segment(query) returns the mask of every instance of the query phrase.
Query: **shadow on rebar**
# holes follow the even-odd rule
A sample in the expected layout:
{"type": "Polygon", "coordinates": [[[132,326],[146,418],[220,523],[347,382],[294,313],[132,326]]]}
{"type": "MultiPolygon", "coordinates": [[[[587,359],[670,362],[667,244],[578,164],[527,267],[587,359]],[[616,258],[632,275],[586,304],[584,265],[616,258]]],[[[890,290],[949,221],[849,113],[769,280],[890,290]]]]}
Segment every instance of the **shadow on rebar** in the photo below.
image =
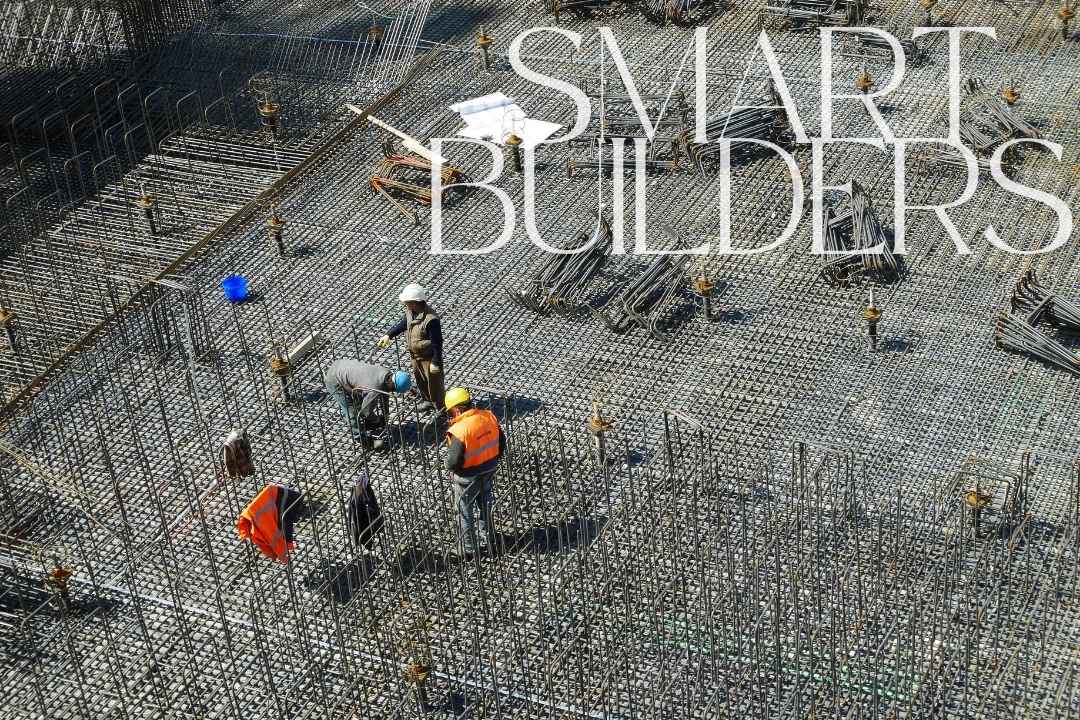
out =
{"type": "Polygon", "coordinates": [[[393,569],[394,574],[400,579],[406,579],[416,573],[433,574],[443,573],[449,569],[449,564],[444,554],[430,549],[415,547],[405,549],[398,557],[393,569]]]}
{"type": "Polygon", "coordinates": [[[351,600],[355,592],[363,587],[373,576],[375,569],[375,558],[368,556],[361,556],[348,563],[336,563],[328,559],[324,561],[303,580],[304,586],[316,593],[327,595],[339,603],[346,603],[351,600]]]}
{"type": "Polygon", "coordinates": [[[609,520],[605,517],[578,517],[567,519],[558,523],[535,527],[519,533],[502,533],[503,544],[508,551],[526,551],[547,554],[559,554],[586,547],[596,539],[609,520]]]}

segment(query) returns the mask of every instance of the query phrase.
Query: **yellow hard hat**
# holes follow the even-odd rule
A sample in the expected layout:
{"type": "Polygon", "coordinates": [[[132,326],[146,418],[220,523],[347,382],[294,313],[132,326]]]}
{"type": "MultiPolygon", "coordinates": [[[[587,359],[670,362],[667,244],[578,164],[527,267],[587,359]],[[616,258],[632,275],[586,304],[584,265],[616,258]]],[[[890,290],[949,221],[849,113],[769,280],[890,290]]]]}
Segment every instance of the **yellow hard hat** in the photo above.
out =
{"type": "Polygon", "coordinates": [[[463,387],[454,387],[447,391],[445,395],[445,406],[448,411],[457,406],[470,401],[471,397],[467,389],[463,387]]]}

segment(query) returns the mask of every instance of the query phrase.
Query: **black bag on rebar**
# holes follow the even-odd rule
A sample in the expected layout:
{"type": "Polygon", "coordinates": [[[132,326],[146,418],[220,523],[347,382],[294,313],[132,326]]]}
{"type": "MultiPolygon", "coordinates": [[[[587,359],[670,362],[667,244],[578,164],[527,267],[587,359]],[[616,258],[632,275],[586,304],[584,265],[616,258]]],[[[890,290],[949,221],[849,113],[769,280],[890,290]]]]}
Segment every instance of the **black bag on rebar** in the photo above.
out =
{"type": "Polygon", "coordinates": [[[375,537],[384,526],[384,520],[377,499],[366,474],[362,474],[354,486],[347,508],[347,521],[351,537],[355,543],[369,549],[375,537]]]}
{"type": "Polygon", "coordinates": [[[222,455],[227,475],[232,478],[239,477],[248,477],[254,474],[256,470],[253,462],[250,442],[244,429],[235,429],[228,434],[223,442],[222,455]]]}

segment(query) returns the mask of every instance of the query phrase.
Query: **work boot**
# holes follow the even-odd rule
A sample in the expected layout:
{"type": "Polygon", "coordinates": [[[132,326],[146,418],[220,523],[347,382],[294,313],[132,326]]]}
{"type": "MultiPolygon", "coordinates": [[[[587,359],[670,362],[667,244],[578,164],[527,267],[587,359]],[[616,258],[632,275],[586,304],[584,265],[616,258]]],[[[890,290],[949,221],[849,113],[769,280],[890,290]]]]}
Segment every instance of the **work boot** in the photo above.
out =
{"type": "Polygon", "coordinates": [[[384,440],[372,438],[368,436],[361,437],[361,444],[364,450],[369,451],[381,451],[385,446],[384,440]]]}

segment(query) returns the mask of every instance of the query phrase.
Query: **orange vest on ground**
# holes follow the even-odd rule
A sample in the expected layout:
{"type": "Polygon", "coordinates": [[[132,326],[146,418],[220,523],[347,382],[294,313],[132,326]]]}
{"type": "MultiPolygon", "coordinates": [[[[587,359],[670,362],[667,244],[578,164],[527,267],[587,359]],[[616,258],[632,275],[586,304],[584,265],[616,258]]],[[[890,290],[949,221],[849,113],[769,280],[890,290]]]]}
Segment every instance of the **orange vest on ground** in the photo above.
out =
{"type": "Polygon", "coordinates": [[[287,542],[279,511],[279,494],[286,491],[277,485],[266,485],[243,511],[237,520],[237,530],[241,539],[250,540],[265,556],[283,563],[288,561],[287,551],[295,548],[295,543],[287,542]]]}
{"type": "Polygon", "coordinates": [[[459,440],[464,447],[464,456],[463,469],[467,470],[487,463],[499,457],[499,440],[500,430],[498,422],[493,413],[487,410],[474,408],[462,413],[449,427],[448,434],[459,440]]]}

